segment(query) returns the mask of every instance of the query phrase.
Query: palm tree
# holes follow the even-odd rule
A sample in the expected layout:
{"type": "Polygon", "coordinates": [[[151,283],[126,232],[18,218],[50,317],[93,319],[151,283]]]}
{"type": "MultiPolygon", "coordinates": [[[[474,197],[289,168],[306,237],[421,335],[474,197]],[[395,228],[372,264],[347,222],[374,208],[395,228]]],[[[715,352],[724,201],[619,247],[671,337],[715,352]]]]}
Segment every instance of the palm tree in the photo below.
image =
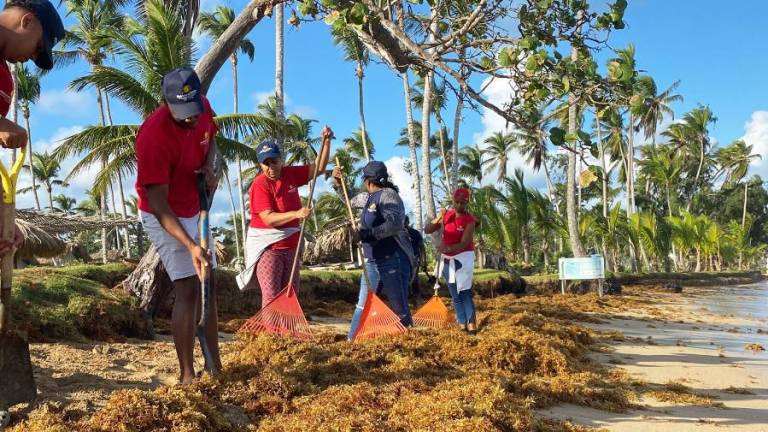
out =
{"type": "Polygon", "coordinates": [[[482,167],[483,163],[482,158],[483,155],[481,150],[476,146],[469,146],[462,148],[459,154],[459,175],[473,184],[480,185],[482,181],[483,173],[482,167]]]}
{"type": "MultiPolygon", "coordinates": [[[[58,159],[47,152],[41,153],[33,153],[31,158],[32,162],[31,166],[29,165],[24,165],[24,170],[31,173],[41,181],[48,195],[49,207],[50,210],[54,210],[52,192],[53,186],[68,186],[68,183],[58,178],[61,167],[58,159]]],[[[20,189],[19,193],[25,193],[33,190],[32,187],[20,189]]],[[[35,185],[36,188],[41,186],[35,185]]]]}
{"type": "MultiPolygon", "coordinates": [[[[37,73],[33,73],[27,68],[25,64],[21,63],[16,65],[15,71],[17,97],[20,109],[25,120],[25,124],[28,134],[27,151],[29,155],[29,164],[33,164],[32,133],[30,123],[30,105],[38,101],[41,93],[40,80],[40,75],[37,73]]],[[[36,179],[34,170],[30,170],[31,180],[31,190],[33,191],[36,207],[39,211],[41,208],[39,198],[37,192],[36,179]]]]}
{"type": "Polygon", "coordinates": [[[362,149],[366,161],[370,161],[373,147],[367,140],[367,132],[364,111],[363,82],[364,76],[364,68],[369,64],[369,52],[365,46],[354,31],[349,28],[342,20],[335,20],[331,31],[333,38],[335,44],[343,49],[345,61],[356,62],[356,69],[355,73],[358,81],[358,88],[359,112],[361,125],[362,149]],[[369,153],[369,146],[371,150],[369,153]]]}
{"type": "Polygon", "coordinates": [[[501,183],[507,176],[507,165],[509,160],[509,156],[515,146],[515,138],[512,133],[504,132],[495,132],[483,142],[489,146],[482,151],[486,157],[484,162],[488,167],[486,173],[496,171],[498,176],[498,181],[501,183]]]}
{"type": "Polygon", "coordinates": [[[642,148],[643,159],[640,162],[640,173],[641,179],[649,185],[656,185],[660,193],[664,193],[666,200],[667,208],[669,217],[673,215],[672,196],[672,191],[676,189],[679,182],[683,167],[682,162],[679,158],[675,157],[674,150],[670,145],[663,145],[656,147],[647,146],[642,148]]]}
{"type": "Polygon", "coordinates": [[[56,205],[55,210],[62,212],[66,214],[73,214],[76,208],[77,203],[75,199],[63,194],[60,194],[53,197],[53,201],[56,205]]]}
{"type": "MultiPolygon", "coordinates": [[[[67,0],[68,15],[73,16],[77,23],[74,27],[69,29],[62,43],[63,51],[57,52],[57,57],[62,64],[71,63],[79,59],[86,61],[93,71],[101,65],[114,48],[110,34],[118,32],[122,28],[123,18],[118,9],[127,2],[120,0],[67,0]]],[[[96,91],[100,125],[105,127],[106,121],[103,100],[102,88],[97,86],[96,91]]],[[[102,229],[101,233],[102,241],[102,256],[106,263],[106,229],[102,229]]],[[[100,217],[104,220],[107,206],[106,194],[102,194],[100,217]]],[[[104,155],[104,159],[100,161],[102,171],[109,160],[109,155],[104,155]]]]}
{"type": "Polygon", "coordinates": [[[353,132],[353,134],[343,139],[343,143],[347,152],[352,157],[354,165],[362,161],[369,161],[373,154],[374,147],[372,142],[366,132],[362,128],[353,132]],[[370,146],[371,152],[367,151],[367,146],[370,146]]]}
{"type": "MultiPolygon", "coordinates": [[[[231,24],[235,19],[235,14],[233,9],[225,6],[219,5],[214,12],[204,12],[200,14],[198,25],[201,31],[207,34],[214,40],[218,39],[231,24]]],[[[251,40],[247,38],[243,38],[238,45],[238,49],[234,50],[230,57],[230,61],[232,65],[233,81],[233,111],[236,115],[239,111],[238,82],[238,52],[242,53],[248,57],[250,61],[254,60],[255,47],[251,40]]],[[[244,194],[242,168],[242,162],[239,156],[236,157],[238,194],[240,209],[240,238],[245,240],[246,232],[245,222],[246,218],[244,200],[244,194]]],[[[236,237],[239,234],[236,228],[234,231],[236,237]]]]}
{"type": "MultiPolygon", "coordinates": [[[[742,140],[737,140],[728,146],[719,150],[717,154],[717,158],[722,170],[727,172],[726,183],[731,184],[738,184],[747,175],[750,163],[758,159],[762,159],[761,155],[752,153],[753,147],[742,140]]],[[[741,226],[742,230],[745,229],[747,217],[747,208],[749,181],[744,181],[744,196],[741,226]]],[[[743,263],[743,250],[739,250],[739,269],[742,269],[743,263]]]]}
{"type": "Polygon", "coordinates": [[[664,92],[659,93],[655,82],[651,76],[643,75],[637,78],[636,86],[638,93],[643,99],[644,106],[639,118],[639,124],[643,129],[646,140],[651,139],[652,144],[655,148],[656,142],[657,127],[663,120],[666,115],[674,119],[674,112],[669,105],[675,102],[681,102],[683,97],[673,93],[680,86],[680,81],[675,81],[664,92]]]}
{"type": "Polygon", "coordinates": [[[505,209],[508,216],[515,219],[523,250],[523,262],[527,264],[530,260],[531,252],[530,224],[531,220],[531,211],[530,198],[531,194],[524,184],[524,175],[522,169],[516,168],[514,172],[514,177],[501,179],[505,185],[508,192],[505,209]]]}
{"type": "MultiPolygon", "coordinates": [[[[690,211],[690,207],[692,202],[692,195],[697,191],[701,190],[702,185],[700,183],[701,176],[704,171],[705,164],[708,160],[710,141],[708,128],[710,124],[717,120],[709,107],[699,106],[684,115],[682,123],[677,123],[672,125],[663,133],[675,147],[678,153],[682,152],[683,156],[690,160],[698,160],[698,164],[695,165],[695,173],[693,182],[690,186],[692,190],[691,196],[686,207],[686,211],[690,211]]],[[[693,172],[693,168],[689,171],[693,172]]]]}
{"type": "MultiPolygon", "coordinates": [[[[175,9],[159,0],[147,0],[143,5],[145,13],[139,20],[126,19],[127,31],[113,32],[110,36],[115,42],[116,52],[125,66],[120,68],[100,65],[95,66],[92,72],[74,81],[72,85],[77,91],[92,86],[110,94],[119,99],[143,118],[156,109],[162,102],[161,80],[164,74],[178,67],[190,65],[192,48],[182,33],[184,23],[175,9]]],[[[84,154],[66,178],[72,178],[95,164],[110,159],[104,169],[99,171],[94,180],[94,187],[104,190],[119,172],[124,175],[134,173],[136,166],[136,158],[134,146],[135,136],[139,126],[135,124],[107,125],[92,126],[64,140],[53,153],[60,161],[72,156],[84,154]]],[[[237,155],[248,160],[256,160],[253,149],[236,141],[231,137],[255,135],[267,127],[260,116],[252,114],[230,114],[214,117],[215,121],[221,132],[217,140],[218,147],[225,159],[232,161],[237,155]]]]}

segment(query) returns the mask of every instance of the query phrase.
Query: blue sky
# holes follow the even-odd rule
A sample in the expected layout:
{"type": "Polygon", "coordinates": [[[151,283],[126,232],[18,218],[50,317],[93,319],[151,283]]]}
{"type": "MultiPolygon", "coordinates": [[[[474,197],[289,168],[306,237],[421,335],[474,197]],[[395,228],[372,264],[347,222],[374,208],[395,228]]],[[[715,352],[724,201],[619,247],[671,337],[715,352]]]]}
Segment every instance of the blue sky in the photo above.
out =
{"type": "MultiPolygon", "coordinates": [[[[710,0],[632,0],[625,18],[627,29],[613,33],[610,43],[616,49],[633,42],[636,46],[638,67],[649,72],[663,89],[676,80],[683,82],[678,90],[686,99],[674,107],[678,116],[700,103],[710,105],[719,120],[711,129],[713,137],[723,145],[743,136],[760,154],[768,150],[768,83],[764,77],[768,59],[764,54],[764,17],[768,15],[768,2],[749,1],[729,2],[710,0]]],[[[304,23],[298,30],[286,24],[285,71],[285,88],[288,110],[318,121],[314,129],[318,133],[323,124],[331,125],[340,139],[359,127],[357,89],[353,64],[344,62],[341,51],[332,44],[328,27],[321,23],[304,23]]],[[[32,135],[36,151],[55,147],[57,141],[99,120],[93,91],[74,93],[67,90],[68,81],[86,72],[86,65],[77,65],[50,74],[43,79],[43,97],[32,109],[32,135]]],[[[385,66],[374,62],[365,72],[365,105],[368,130],[376,147],[376,158],[388,161],[395,178],[407,189],[409,180],[402,168],[402,158],[407,158],[407,149],[393,146],[405,121],[401,79],[385,66]]],[[[253,63],[240,59],[240,112],[252,111],[274,89],[274,20],[265,18],[249,36],[256,46],[256,57],[253,63]]],[[[461,131],[460,145],[470,145],[504,125],[491,113],[466,112],[461,131]]],[[[221,113],[232,110],[232,74],[229,62],[220,71],[209,93],[214,108],[221,113]]],[[[115,102],[113,110],[114,123],[136,123],[139,118],[115,102]]],[[[93,177],[86,174],[74,180],[67,191],[79,199],[93,177]]],[[[220,192],[214,210],[216,222],[222,222],[229,205],[220,192]]],[[[19,207],[32,207],[32,196],[19,197],[19,207]]],[[[198,59],[211,44],[203,38],[199,40],[198,59]]],[[[530,183],[543,187],[541,174],[530,173],[530,183]]],[[[245,4],[244,0],[223,2],[238,11],[245,4]]],[[[760,163],[754,166],[754,172],[768,174],[768,164],[760,163]]],[[[503,85],[491,88],[497,98],[504,98],[503,85]]],[[[209,11],[220,2],[205,0],[201,6],[209,11]]],[[[126,192],[133,192],[132,179],[126,179],[126,192]]],[[[412,202],[414,196],[406,189],[406,203],[412,202]]],[[[452,105],[445,116],[452,123],[452,105]]],[[[65,169],[75,162],[67,161],[65,169]]]]}

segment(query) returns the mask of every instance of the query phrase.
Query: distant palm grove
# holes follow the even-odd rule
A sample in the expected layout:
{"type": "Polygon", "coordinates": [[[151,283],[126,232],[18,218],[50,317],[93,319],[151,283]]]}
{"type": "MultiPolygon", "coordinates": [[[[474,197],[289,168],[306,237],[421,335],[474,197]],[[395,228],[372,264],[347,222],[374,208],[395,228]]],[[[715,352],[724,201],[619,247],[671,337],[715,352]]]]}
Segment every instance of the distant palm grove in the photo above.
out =
{"type": "MultiPolygon", "coordinates": [[[[717,120],[716,107],[701,105],[687,112],[674,112],[673,105],[683,99],[677,82],[659,83],[635,61],[635,46],[612,48],[610,34],[622,31],[627,0],[618,0],[598,9],[585,0],[484,0],[383,2],[373,1],[306,0],[289,2],[252,0],[241,11],[222,6],[201,14],[195,0],[65,0],[61,7],[73,24],[55,56],[57,69],[79,62],[88,66],[88,72],[71,80],[72,90],[93,89],[99,102],[92,126],[63,140],[52,153],[32,150],[26,170],[37,210],[122,219],[136,215],[135,196],[122,185],[131,184],[137,164],[133,145],[138,124],[113,124],[111,107],[118,102],[143,119],[161,103],[161,76],[179,66],[195,66],[206,89],[217,73],[233,73],[232,108],[215,106],[221,135],[218,144],[229,165],[218,190],[228,201],[232,217],[216,231],[233,265],[242,262],[243,239],[248,217],[248,186],[257,173],[254,146],[266,137],[274,138],[285,148],[287,164],[313,160],[320,130],[315,121],[285,111],[282,58],[284,22],[294,26],[324,25],[349,66],[348,85],[358,89],[360,130],[337,140],[335,153],[349,172],[359,169],[381,149],[394,146],[408,161],[405,167],[415,182],[397,185],[402,189],[412,188],[417,199],[410,218],[419,230],[447,201],[451,191],[463,182],[473,189],[470,210],[481,219],[475,240],[486,255],[502,256],[522,272],[554,272],[558,257],[604,254],[608,271],[713,271],[755,268],[763,264],[768,240],[768,194],[760,177],[750,174],[750,164],[762,157],[743,141],[715,144],[709,130],[717,120]],[[276,19],[275,94],[253,112],[240,112],[238,105],[238,68],[254,60],[256,49],[247,32],[269,19],[276,19]],[[403,85],[403,111],[391,114],[392,125],[402,130],[396,143],[380,142],[365,122],[365,73],[372,59],[386,64],[403,85]],[[462,120],[474,110],[494,114],[508,125],[475,143],[459,142],[462,120]],[[67,183],[93,166],[101,169],[85,199],[78,202],[64,194],[67,183]],[[483,91],[490,83],[505,83],[509,95],[502,104],[491,100],[483,91]],[[214,41],[208,52],[196,52],[192,36],[195,30],[214,41]],[[72,172],[62,172],[63,161],[78,158],[72,172]],[[530,174],[541,172],[544,182],[533,187],[530,174]]],[[[148,244],[137,227],[78,234],[75,239],[93,252],[115,249],[134,259],[141,255],[148,244]]],[[[337,194],[327,192],[319,196],[308,227],[316,237],[345,220],[345,206],[337,194]]],[[[30,108],[38,101],[46,77],[29,68],[16,64],[17,106],[29,129],[30,108]]]]}

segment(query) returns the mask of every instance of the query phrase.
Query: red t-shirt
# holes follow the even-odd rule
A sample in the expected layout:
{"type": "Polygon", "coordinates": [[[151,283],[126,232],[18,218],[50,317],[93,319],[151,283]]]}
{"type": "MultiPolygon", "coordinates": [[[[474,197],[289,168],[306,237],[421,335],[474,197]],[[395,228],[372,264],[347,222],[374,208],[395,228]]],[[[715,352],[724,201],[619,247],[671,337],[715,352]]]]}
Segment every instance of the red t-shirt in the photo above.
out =
{"type": "MultiPolygon", "coordinates": [[[[256,228],[273,228],[262,221],[259,215],[262,211],[269,210],[280,213],[298,210],[302,208],[301,199],[297,188],[308,183],[310,178],[310,166],[291,166],[282,168],[280,178],[274,182],[264,174],[260,174],[255,178],[249,191],[251,214],[250,226],[256,228]]],[[[271,245],[270,249],[291,249],[298,246],[299,238],[297,233],[285,239],[271,245]]],[[[297,218],[279,227],[299,227],[300,223],[297,218]]]]}
{"type": "Polygon", "coordinates": [[[137,168],[136,190],[138,194],[138,206],[142,211],[154,213],[146,196],[145,185],[167,184],[169,188],[168,201],[171,209],[177,217],[192,217],[199,213],[200,207],[196,176],[196,172],[205,164],[209,146],[218,131],[213,119],[213,112],[208,101],[204,98],[204,111],[194,129],[186,129],[178,125],[173,119],[167,105],[162,105],[147,117],[137,133],[136,142],[137,168]]]}
{"type": "MultiPolygon", "coordinates": [[[[444,228],[443,229],[443,246],[450,246],[460,243],[466,227],[471,223],[476,223],[476,219],[471,213],[465,213],[460,216],[453,209],[447,211],[443,219],[444,228]]],[[[451,254],[445,254],[449,256],[453,256],[466,251],[470,251],[474,250],[474,243],[472,240],[463,250],[457,251],[451,254]]]]}
{"type": "Polygon", "coordinates": [[[14,87],[13,80],[8,64],[4,61],[0,61],[0,114],[2,117],[6,117],[9,111],[12,99],[14,87]]]}

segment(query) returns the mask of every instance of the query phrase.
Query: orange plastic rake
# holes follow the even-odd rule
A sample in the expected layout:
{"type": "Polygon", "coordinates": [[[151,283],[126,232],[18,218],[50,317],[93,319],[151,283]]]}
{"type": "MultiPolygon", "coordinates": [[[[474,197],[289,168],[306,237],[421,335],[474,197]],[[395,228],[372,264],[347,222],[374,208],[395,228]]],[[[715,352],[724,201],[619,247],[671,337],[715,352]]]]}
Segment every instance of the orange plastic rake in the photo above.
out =
{"type": "Polygon", "coordinates": [[[440,329],[450,327],[455,321],[455,319],[438,294],[439,284],[439,279],[440,261],[438,260],[435,271],[435,277],[434,294],[428,302],[423,305],[413,316],[414,326],[440,329]]]}
{"type": "Polygon", "coordinates": [[[269,333],[281,336],[289,336],[294,338],[307,340],[312,338],[312,334],[308,323],[298,300],[297,294],[291,281],[288,286],[279,293],[271,302],[266,305],[255,315],[246,321],[240,329],[240,331],[252,333],[269,333]]]}
{"type": "MultiPolygon", "coordinates": [[[[383,336],[400,334],[408,331],[402,324],[399,317],[376,295],[370,282],[370,278],[365,263],[362,268],[368,290],[366,300],[358,327],[351,339],[353,342],[368,339],[372,339],[383,336]]],[[[349,217],[353,229],[357,228],[354,215],[344,179],[342,175],[341,184],[349,217]]],[[[337,167],[341,167],[337,156],[335,160],[337,167]]]]}

